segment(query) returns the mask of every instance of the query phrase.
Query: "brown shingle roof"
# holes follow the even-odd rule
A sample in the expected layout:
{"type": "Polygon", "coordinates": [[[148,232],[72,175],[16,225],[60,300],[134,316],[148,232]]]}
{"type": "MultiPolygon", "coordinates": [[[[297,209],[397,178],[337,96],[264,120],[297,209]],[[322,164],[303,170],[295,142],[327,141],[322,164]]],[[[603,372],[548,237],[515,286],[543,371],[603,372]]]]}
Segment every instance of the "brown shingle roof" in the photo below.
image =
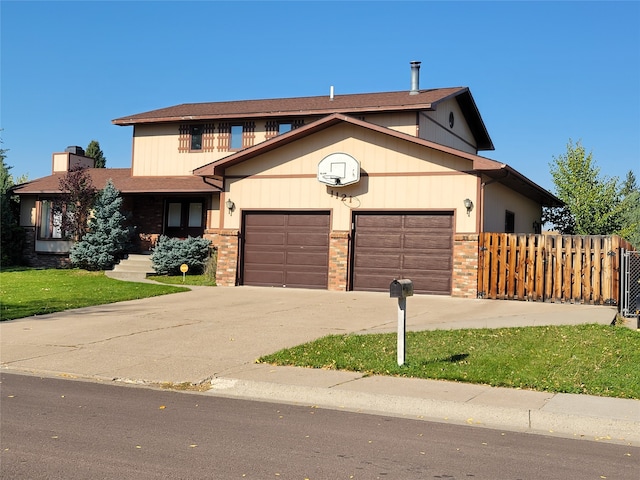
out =
{"type": "Polygon", "coordinates": [[[328,96],[300,97],[288,98],[184,104],[127,116],[112,120],[113,124],[122,126],[139,124],[230,119],[309,116],[317,115],[323,116],[335,113],[350,114],[354,115],[374,112],[431,110],[444,100],[455,97],[473,131],[479,150],[493,150],[494,147],[468,87],[451,87],[437,89],[421,90],[414,96],[407,91],[338,95],[332,99],[328,96]]]}
{"type": "Polygon", "coordinates": [[[463,87],[455,87],[442,89],[422,90],[418,95],[409,95],[408,91],[359,94],[337,95],[332,100],[327,96],[301,97],[273,99],[252,100],[183,104],[119,118],[111,122],[117,125],[131,125],[141,123],[152,123],[185,120],[199,120],[225,118],[241,118],[279,116],[322,115],[333,113],[363,112],[410,109],[430,109],[435,103],[468,90],[463,87]]]}
{"type": "MultiPolygon", "coordinates": [[[[153,193],[210,193],[220,191],[221,184],[217,181],[196,176],[167,176],[131,177],[131,169],[119,168],[92,168],[88,170],[95,188],[102,189],[110,178],[115,186],[122,194],[153,193]]],[[[14,187],[13,192],[17,194],[60,194],[59,185],[60,179],[64,176],[64,172],[57,172],[52,175],[34,180],[14,187]]]]}

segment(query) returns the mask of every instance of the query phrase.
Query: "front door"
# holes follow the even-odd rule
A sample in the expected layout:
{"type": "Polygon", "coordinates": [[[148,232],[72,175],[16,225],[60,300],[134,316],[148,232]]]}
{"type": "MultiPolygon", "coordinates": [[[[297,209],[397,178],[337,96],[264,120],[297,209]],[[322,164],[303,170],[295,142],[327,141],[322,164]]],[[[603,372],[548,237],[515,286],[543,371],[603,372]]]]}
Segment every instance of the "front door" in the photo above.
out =
{"type": "Polygon", "coordinates": [[[164,234],[170,237],[182,238],[193,237],[201,237],[204,233],[205,211],[205,203],[203,198],[190,198],[186,199],[167,199],[165,205],[164,234]]]}

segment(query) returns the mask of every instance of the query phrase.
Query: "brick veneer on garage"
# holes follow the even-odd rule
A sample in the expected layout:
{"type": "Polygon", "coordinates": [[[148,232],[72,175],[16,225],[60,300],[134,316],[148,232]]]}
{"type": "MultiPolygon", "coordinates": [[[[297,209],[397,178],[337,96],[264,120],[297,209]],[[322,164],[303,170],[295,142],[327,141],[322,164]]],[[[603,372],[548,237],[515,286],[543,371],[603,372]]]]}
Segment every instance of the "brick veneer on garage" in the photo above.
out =
{"type": "Polygon", "coordinates": [[[329,260],[328,283],[328,290],[339,291],[347,291],[348,258],[349,244],[349,232],[336,231],[330,233],[329,260]]]}
{"type": "Polygon", "coordinates": [[[478,253],[478,242],[479,236],[476,234],[454,234],[453,259],[452,286],[452,297],[477,298],[478,253]]]}
{"type": "Polygon", "coordinates": [[[237,277],[238,243],[239,230],[209,230],[205,232],[204,238],[211,240],[213,245],[217,250],[216,283],[219,286],[235,286],[237,277]]]}

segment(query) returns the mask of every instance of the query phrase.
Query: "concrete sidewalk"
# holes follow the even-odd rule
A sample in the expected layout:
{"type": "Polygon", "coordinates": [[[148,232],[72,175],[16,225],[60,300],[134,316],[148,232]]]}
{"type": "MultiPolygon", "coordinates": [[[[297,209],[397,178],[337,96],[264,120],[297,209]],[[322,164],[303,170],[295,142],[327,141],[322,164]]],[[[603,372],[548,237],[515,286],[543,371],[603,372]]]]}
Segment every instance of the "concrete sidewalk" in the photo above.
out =
{"type": "MultiPolygon", "coordinates": [[[[242,287],[196,287],[190,292],[88,308],[0,323],[0,360],[5,371],[150,385],[166,382],[212,383],[207,394],[308,405],[504,429],[533,432],[640,445],[640,401],[576,395],[554,394],[449,382],[373,376],[347,372],[256,365],[257,357],[332,333],[394,332],[397,327],[397,303],[388,294],[242,287]]],[[[413,296],[407,302],[407,330],[496,327],[590,323],[610,324],[617,314],[615,308],[526,302],[459,299],[436,296],[413,296]]]]}

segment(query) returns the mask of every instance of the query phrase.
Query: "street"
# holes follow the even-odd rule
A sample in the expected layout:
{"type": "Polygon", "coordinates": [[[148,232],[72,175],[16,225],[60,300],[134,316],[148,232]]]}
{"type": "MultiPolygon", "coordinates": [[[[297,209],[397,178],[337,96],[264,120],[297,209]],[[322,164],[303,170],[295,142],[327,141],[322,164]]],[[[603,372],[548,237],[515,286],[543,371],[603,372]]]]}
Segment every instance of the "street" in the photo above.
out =
{"type": "Polygon", "coordinates": [[[640,449],[628,446],[396,418],[319,409],[312,406],[298,406],[222,398],[204,394],[105,384],[60,378],[46,378],[2,373],[0,377],[1,449],[0,479],[234,479],[403,479],[445,478],[450,479],[637,479],[640,474],[640,449]]]}

